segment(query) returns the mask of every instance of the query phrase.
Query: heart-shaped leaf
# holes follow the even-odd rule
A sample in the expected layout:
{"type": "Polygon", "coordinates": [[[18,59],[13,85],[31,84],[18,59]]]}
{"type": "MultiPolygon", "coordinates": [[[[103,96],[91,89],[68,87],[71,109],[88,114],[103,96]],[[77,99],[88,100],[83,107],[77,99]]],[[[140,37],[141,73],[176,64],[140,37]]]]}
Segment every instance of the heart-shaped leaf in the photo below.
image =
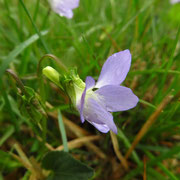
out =
{"type": "Polygon", "coordinates": [[[55,151],[47,154],[44,158],[42,164],[43,168],[47,169],[52,171],[49,177],[48,176],[48,180],[87,180],[91,177],[93,176],[93,169],[84,164],[78,160],[74,159],[69,153],[61,151],[55,151]]]}

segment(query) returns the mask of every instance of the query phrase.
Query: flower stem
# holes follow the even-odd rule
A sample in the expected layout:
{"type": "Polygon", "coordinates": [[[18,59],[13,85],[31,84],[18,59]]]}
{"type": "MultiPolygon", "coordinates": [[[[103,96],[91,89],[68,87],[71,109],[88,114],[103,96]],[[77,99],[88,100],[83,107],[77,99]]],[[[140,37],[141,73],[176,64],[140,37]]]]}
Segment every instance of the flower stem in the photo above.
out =
{"type": "Polygon", "coordinates": [[[55,61],[60,69],[64,72],[67,72],[67,67],[63,64],[61,60],[52,54],[46,54],[42,57],[41,58],[39,61],[37,69],[37,76],[40,77],[41,75],[41,66],[42,62],[45,58],[49,58],[55,61]]]}

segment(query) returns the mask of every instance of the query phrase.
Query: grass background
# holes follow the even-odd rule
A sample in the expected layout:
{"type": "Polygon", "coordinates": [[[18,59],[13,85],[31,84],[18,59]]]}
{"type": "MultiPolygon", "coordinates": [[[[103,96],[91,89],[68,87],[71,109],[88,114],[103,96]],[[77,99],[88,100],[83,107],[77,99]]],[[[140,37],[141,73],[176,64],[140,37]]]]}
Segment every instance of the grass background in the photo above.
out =
{"type": "MultiPolygon", "coordinates": [[[[79,8],[75,9],[73,19],[69,20],[52,12],[47,1],[33,0],[24,2],[32,18],[32,23],[19,0],[0,0],[0,106],[0,175],[0,179],[21,179],[29,179],[30,173],[25,167],[11,156],[9,152],[14,152],[14,142],[19,144],[29,159],[32,155],[39,164],[44,154],[49,151],[43,143],[36,138],[37,133],[33,127],[29,117],[19,111],[21,106],[17,93],[16,84],[4,73],[7,68],[11,68],[21,79],[25,85],[32,88],[41,95],[42,101],[47,101],[53,105],[55,110],[59,108],[64,116],[93,135],[100,135],[101,139],[94,144],[107,156],[104,160],[98,157],[96,153],[83,146],[79,148],[75,148],[70,151],[78,158],[95,169],[94,179],[176,179],[180,179],[180,112],[179,108],[180,72],[180,47],[179,38],[180,4],[171,5],[169,1],[153,0],[144,1],[140,0],[103,0],[81,0],[79,8]],[[42,56],[48,53],[54,54],[68,67],[76,66],[80,77],[84,80],[87,75],[92,75],[96,80],[99,75],[102,65],[109,55],[124,49],[130,49],[132,56],[132,63],[130,71],[123,85],[130,87],[141,100],[136,107],[130,111],[114,113],[114,120],[119,128],[117,138],[119,145],[119,150],[124,157],[136,136],[147,121],[151,122],[156,121],[147,127],[147,133],[143,134],[141,141],[136,146],[131,156],[127,159],[129,170],[124,170],[114,151],[110,134],[101,134],[88,123],[81,124],[78,113],[70,107],[66,96],[44,78],[44,89],[40,89],[40,84],[36,75],[38,62],[42,56]],[[36,30],[43,31],[40,40],[36,30]],[[33,26],[33,22],[37,29],[33,26]]],[[[46,142],[52,146],[57,147],[62,144],[56,121],[52,121],[52,117],[47,117],[47,137],[46,142]]],[[[48,60],[43,65],[51,65],[58,70],[57,65],[48,60]]],[[[67,131],[68,140],[76,139],[71,133],[67,131]]]]}

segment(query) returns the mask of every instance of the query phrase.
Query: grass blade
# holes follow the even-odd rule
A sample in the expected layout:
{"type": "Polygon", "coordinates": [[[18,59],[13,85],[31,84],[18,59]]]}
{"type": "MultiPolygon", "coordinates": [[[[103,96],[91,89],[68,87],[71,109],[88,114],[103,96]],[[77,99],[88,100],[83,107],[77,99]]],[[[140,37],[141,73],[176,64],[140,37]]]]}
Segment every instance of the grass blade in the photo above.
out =
{"type": "Polygon", "coordinates": [[[66,133],[63,121],[62,116],[60,110],[58,112],[58,122],[61,135],[63,143],[65,153],[66,152],[70,151],[68,150],[67,139],[66,133]]]}
{"type": "Polygon", "coordinates": [[[23,1],[24,0],[20,0],[20,2],[23,7],[25,11],[33,26],[35,30],[38,35],[41,42],[46,52],[46,53],[50,53],[50,51],[47,46],[42,36],[40,31],[38,29],[31,16],[23,1]]]}
{"type": "MultiPolygon", "coordinates": [[[[2,76],[5,71],[8,67],[8,66],[20,53],[30,45],[39,39],[39,36],[36,34],[35,34],[28,39],[20,44],[16,47],[15,47],[13,51],[10,52],[8,56],[4,59],[0,67],[0,77],[2,76]]],[[[42,35],[45,35],[49,32],[47,31],[42,31],[42,35]]]]}

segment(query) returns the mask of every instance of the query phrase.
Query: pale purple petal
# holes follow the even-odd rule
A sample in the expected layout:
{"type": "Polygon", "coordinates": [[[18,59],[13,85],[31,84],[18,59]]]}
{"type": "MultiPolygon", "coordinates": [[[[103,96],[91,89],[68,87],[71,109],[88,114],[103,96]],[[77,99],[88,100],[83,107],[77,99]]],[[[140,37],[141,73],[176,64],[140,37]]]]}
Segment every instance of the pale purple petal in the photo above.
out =
{"type": "Polygon", "coordinates": [[[86,86],[82,94],[80,105],[80,111],[79,109],[80,113],[80,117],[83,124],[85,120],[83,114],[84,103],[85,99],[86,93],[87,90],[94,87],[95,85],[95,81],[91,76],[87,76],[85,81],[86,85],[86,86]]]}
{"type": "Polygon", "coordinates": [[[93,98],[89,98],[85,101],[83,113],[85,119],[93,125],[100,131],[104,133],[107,132],[108,132],[109,129],[113,131],[113,132],[117,134],[117,128],[115,124],[114,123],[112,114],[110,113],[94,99],[93,98]]]}
{"type": "Polygon", "coordinates": [[[139,100],[137,96],[133,94],[132,90],[126,87],[115,85],[109,85],[102,87],[94,92],[99,95],[101,98],[101,100],[105,105],[107,109],[107,111],[114,112],[120,111],[124,111],[132,108],[136,106],[139,100]]]}
{"type": "Polygon", "coordinates": [[[69,18],[67,19],[71,19],[73,16],[73,11],[70,9],[63,9],[65,8],[61,9],[63,8],[59,9],[58,8],[57,13],[61,16],[63,16],[69,18]]]}
{"type": "Polygon", "coordinates": [[[53,10],[61,16],[64,16],[68,18],[72,18],[73,17],[73,13],[72,11],[73,9],[78,7],[79,5],[79,0],[49,0],[53,10]]]}
{"type": "Polygon", "coordinates": [[[170,0],[170,3],[173,4],[180,3],[180,0],[170,0]]]}
{"type": "Polygon", "coordinates": [[[86,86],[86,90],[87,90],[94,87],[95,85],[95,81],[91,76],[87,76],[85,82],[86,86]]]}
{"type": "Polygon", "coordinates": [[[131,55],[129,50],[125,50],[114,54],[107,59],[102,68],[99,78],[95,87],[98,88],[102,87],[106,85],[120,85],[124,80],[125,79],[128,72],[130,68],[131,62],[131,55]]]}
{"type": "Polygon", "coordinates": [[[57,0],[60,2],[61,1],[63,6],[66,8],[73,9],[77,8],[79,5],[79,0],[57,0]]]}
{"type": "Polygon", "coordinates": [[[106,124],[99,124],[89,121],[88,122],[90,123],[97,129],[101,132],[103,133],[107,133],[110,129],[109,128],[106,124]]]}

